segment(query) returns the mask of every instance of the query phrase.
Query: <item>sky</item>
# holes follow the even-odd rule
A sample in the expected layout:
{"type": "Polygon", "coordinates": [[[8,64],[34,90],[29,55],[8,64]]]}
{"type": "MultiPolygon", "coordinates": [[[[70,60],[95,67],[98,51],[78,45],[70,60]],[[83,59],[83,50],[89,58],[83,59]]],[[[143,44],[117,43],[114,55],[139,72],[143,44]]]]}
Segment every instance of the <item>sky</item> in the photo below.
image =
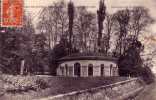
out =
{"type": "MultiPolygon", "coordinates": [[[[149,9],[149,14],[156,20],[156,0],[105,0],[106,10],[109,14],[114,13],[119,10],[124,8],[138,6],[143,6],[149,9]]],[[[51,5],[55,2],[61,1],[59,0],[24,0],[24,5],[25,11],[30,13],[33,18],[34,18],[33,21],[35,24],[37,21],[37,20],[39,13],[43,8],[51,5]]],[[[149,32],[153,36],[146,41],[142,40],[145,44],[147,48],[146,48],[150,53],[151,49],[152,49],[155,48],[156,44],[156,22],[155,23],[151,25],[148,29],[147,33],[149,36],[149,32]],[[149,46],[152,42],[152,48],[149,47],[149,46]],[[152,38],[154,39],[151,39],[152,38]]],[[[92,8],[87,9],[89,10],[96,13],[99,4],[99,0],[71,0],[73,1],[75,6],[92,6],[92,8]]],[[[155,59],[155,66],[152,70],[156,72],[156,56],[155,59]]],[[[69,0],[64,0],[65,2],[69,2],[69,0]]]]}
{"type": "MultiPolygon", "coordinates": [[[[107,12],[109,13],[113,13],[120,9],[127,7],[142,6],[143,6],[149,9],[149,12],[152,17],[156,20],[156,12],[155,14],[156,6],[156,0],[105,0],[105,3],[107,8],[107,12]]],[[[59,0],[24,0],[25,10],[31,13],[33,17],[38,15],[38,12],[40,12],[42,8],[53,4],[55,2],[61,1],[59,0]]],[[[90,8],[88,9],[94,12],[96,12],[97,9],[99,4],[99,0],[71,0],[74,2],[75,6],[93,6],[93,8],[90,8]]],[[[151,26],[149,30],[152,32],[150,33],[156,34],[156,22],[155,24],[151,26]]],[[[34,22],[36,22],[37,18],[38,17],[35,17],[34,22]]],[[[65,0],[63,1],[67,2],[70,0],[65,0]]]]}

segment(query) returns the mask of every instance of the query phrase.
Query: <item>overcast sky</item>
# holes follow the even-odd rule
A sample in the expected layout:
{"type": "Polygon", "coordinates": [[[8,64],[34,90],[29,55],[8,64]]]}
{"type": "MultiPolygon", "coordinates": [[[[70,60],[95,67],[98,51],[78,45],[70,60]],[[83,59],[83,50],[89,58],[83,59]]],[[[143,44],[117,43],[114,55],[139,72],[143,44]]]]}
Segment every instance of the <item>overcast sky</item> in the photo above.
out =
{"type": "MultiPolygon", "coordinates": [[[[118,10],[125,7],[142,6],[143,6],[149,9],[150,14],[156,21],[156,11],[155,13],[156,7],[156,0],[105,0],[105,3],[107,8],[107,12],[112,13],[113,13],[118,10]]],[[[25,8],[27,12],[28,11],[32,13],[32,16],[37,16],[39,11],[43,8],[36,8],[35,7],[35,6],[39,7],[40,6],[48,6],[53,4],[53,2],[61,1],[59,0],[25,0],[24,2],[25,6],[29,6],[30,7],[25,8]],[[30,6],[33,6],[34,8],[31,8],[30,6]]],[[[97,8],[99,4],[99,0],[71,0],[74,2],[75,6],[96,6],[93,8],[88,9],[91,10],[91,11],[96,12],[97,8]]],[[[151,32],[154,34],[156,33],[156,24],[155,24],[150,27],[151,32]]],[[[68,2],[70,0],[63,0],[68,2]]],[[[36,20],[35,18],[34,21],[36,20]]]]}

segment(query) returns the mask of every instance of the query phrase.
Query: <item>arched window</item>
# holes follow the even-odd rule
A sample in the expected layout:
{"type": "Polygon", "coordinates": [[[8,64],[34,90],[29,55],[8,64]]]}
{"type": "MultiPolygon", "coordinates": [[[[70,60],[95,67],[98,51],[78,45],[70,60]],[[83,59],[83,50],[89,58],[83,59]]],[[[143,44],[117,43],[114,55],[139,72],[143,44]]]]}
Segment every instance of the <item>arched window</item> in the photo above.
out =
{"type": "Polygon", "coordinates": [[[101,64],[101,76],[104,76],[104,64],[101,64]]]}
{"type": "Polygon", "coordinates": [[[74,75],[79,76],[80,76],[81,71],[81,67],[80,63],[75,63],[74,66],[74,75]]]}
{"type": "Polygon", "coordinates": [[[88,76],[93,76],[93,64],[89,64],[88,67],[88,76]]]}

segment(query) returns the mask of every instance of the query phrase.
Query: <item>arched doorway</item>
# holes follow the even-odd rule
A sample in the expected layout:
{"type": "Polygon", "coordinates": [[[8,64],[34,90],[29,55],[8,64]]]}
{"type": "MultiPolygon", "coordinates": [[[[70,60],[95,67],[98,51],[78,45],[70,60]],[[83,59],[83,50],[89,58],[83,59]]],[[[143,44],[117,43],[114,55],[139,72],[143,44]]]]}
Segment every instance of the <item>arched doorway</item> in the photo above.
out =
{"type": "Polygon", "coordinates": [[[93,76],[93,64],[89,64],[88,67],[88,76],[93,76]]]}
{"type": "Polygon", "coordinates": [[[81,71],[81,67],[80,63],[75,63],[74,66],[74,75],[76,76],[80,76],[81,71]]]}
{"type": "Polygon", "coordinates": [[[101,76],[104,76],[104,64],[101,64],[101,76]]]}

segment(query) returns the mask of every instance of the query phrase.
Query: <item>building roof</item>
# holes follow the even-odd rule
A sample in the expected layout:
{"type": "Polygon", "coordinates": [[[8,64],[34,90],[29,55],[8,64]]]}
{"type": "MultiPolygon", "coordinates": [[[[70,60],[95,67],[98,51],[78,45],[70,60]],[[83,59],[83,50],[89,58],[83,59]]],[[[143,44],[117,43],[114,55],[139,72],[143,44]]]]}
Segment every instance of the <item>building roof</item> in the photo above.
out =
{"type": "Polygon", "coordinates": [[[59,61],[66,61],[79,60],[101,60],[114,61],[116,62],[118,59],[114,57],[102,54],[103,53],[93,53],[89,52],[91,53],[78,53],[72,54],[68,56],[66,56],[58,60],[59,61]]]}

